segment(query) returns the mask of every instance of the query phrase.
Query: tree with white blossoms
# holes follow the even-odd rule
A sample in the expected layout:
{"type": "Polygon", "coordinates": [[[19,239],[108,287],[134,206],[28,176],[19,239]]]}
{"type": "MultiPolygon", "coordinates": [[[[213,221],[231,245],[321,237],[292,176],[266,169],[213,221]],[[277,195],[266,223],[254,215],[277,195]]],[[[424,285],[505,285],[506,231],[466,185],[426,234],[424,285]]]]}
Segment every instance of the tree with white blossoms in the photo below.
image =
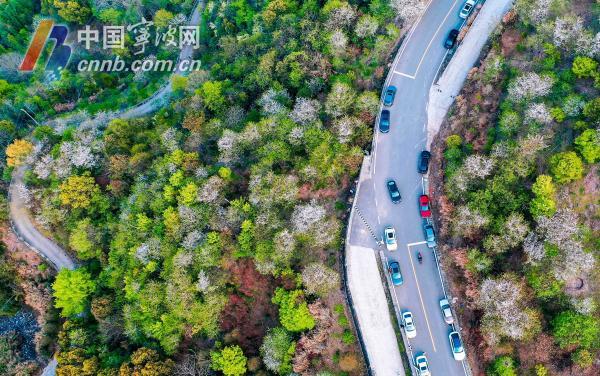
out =
{"type": "Polygon", "coordinates": [[[202,293],[207,293],[213,291],[216,287],[211,284],[211,281],[208,273],[204,270],[200,270],[197,276],[196,287],[197,290],[202,293]]]}
{"type": "Polygon", "coordinates": [[[264,208],[269,208],[275,205],[279,205],[285,207],[293,205],[297,200],[297,194],[299,189],[298,184],[299,180],[297,176],[293,175],[280,175],[270,171],[266,173],[259,173],[251,175],[249,186],[250,191],[249,202],[255,206],[260,206],[264,208]]]}
{"type": "Polygon", "coordinates": [[[135,252],[135,256],[138,260],[144,264],[148,264],[151,261],[160,259],[161,255],[161,247],[160,240],[156,238],[152,238],[138,246],[135,252]]]}
{"type": "Polygon", "coordinates": [[[318,262],[312,263],[306,266],[302,272],[302,280],[306,290],[309,294],[313,294],[324,297],[330,292],[339,287],[339,274],[334,270],[318,262]]]}
{"type": "Polygon", "coordinates": [[[517,0],[515,4],[515,9],[521,18],[534,25],[540,25],[547,20],[550,15],[551,11],[551,7],[556,0],[517,0]]]}
{"type": "Polygon", "coordinates": [[[342,54],[345,50],[347,46],[348,42],[348,38],[344,32],[344,31],[340,29],[336,29],[331,33],[329,38],[332,51],[333,54],[342,54]]]}
{"type": "Polygon", "coordinates": [[[34,163],[33,167],[33,171],[36,176],[40,179],[44,180],[48,179],[52,172],[54,160],[50,154],[44,154],[39,160],[34,163]]]}
{"type": "Polygon", "coordinates": [[[533,121],[539,123],[543,125],[548,125],[552,123],[553,119],[547,106],[543,103],[533,103],[526,109],[525,114],[525,120],[528,124],[533,121]]]}
{"type": "Polygon", "coordinates": [[[544,216],[538,217],[537,231],[543,238],[545,240],[561,248],[568,244],[578,232],[577,217],[573,211],[569,209],[560,209],[550,218],[544,216]]]}
{"type": "Polygon", "coordinates": [[[490,175],[494,171],[495,162],[492,158],[479,154],[474,154],[467,157],[464,162],[462,168],[467,176],[472,179],[483,179],[490,175]]]}
{"type": "Polygon", "coordinates": [[[355,20],[357,16],[356,10],[352,6],[347,3],[343,3],[343,5],[331,11],[326,22],[326,26],[329,30],[338,29],[344,29],[349,27],[353,25],[355,20]]]}
{"type": "Polygon", "coordinates": [[[172,152],[179,149],[179,143],[180,135],[175,128],[171,127],[164,131],[161,135],[161,142],[164,148],[170,152],[172,152]]]}
{"type": "Polygon", "coordinates": [[[530,232],[525,238],[522,245],[524,253],[527,257],[527,261],[529,264],[536,265],[538,264],[545,258],[546,254],[544,243],[538,236],[535,232],[530,232]]]}
{"type": "Polygon", "coordinates": [[[509,99],[518,102],[544,96],[549,94],[554,83],[554,78],[548,75],[539,75],[533,72],[529,72],[513,80],[509,86],[508,91],[508,95],[509,99]]]}
{"type": "Polygon", "coordinates": [[[371,91],[365,91],[360,94],[356,101],[355,105],[357,110],[361,112],[365,112],[373,116],[375,116],[379,108],[379,96],[375,92],[371,91]]]}
{"type": "Polygon", "coordinates": [[[206,203],[213,204],[217,203],[223,200],[221,193],[222,190],[225,186],[225,181],[218,176],[214,175],[209,178],[200,188],[198,191],[198,201],[206,203]]]}
{"type": "Polygon", "coordinates": [[[540,313],[530,308],[525,295],[525,284],[515,276],[506,274],[496,278],[489,278],[483,281],[480,288],[478,305],[483,309],[482,328],[488,343],[492,345],[496,344],[503,338],[509,338],[515,340],[526,340],[532,338],[541,331],[540,313]]]}
{"type": "Polygon", "coordinates": [[[307,125],[313,122],[318,119],[318,116],[321,109],[321,105],[319,101],[315,99],[312,99],[301,97],[297,98],[293,109],[289,117],[295,122],[301,125],[307,125]]]}
{"type": "Polygon", "coordinates": [[[581,112],[585,104],[585,101],[582,96],[575,94],[571,94],[563,101],[562,108],[566,115],[570,117],[574,117],[578,116],[581,112]]]}
{"type": "Polygon", "coordinates": [[[356,35],[360,38],[367,38],[372,36],[376,33],[379,26],[378,21],[376,18],[370,15],[362,15],[356,24],[354,31],[356,35]]]}
{"type": "Polygon", "coordinates": [[[306,233],[312,229],[324,219],[326,215],[326,211],[324,207],[313,200],[310,203],[298,205],[295,207],[291,217],[292,226],[294,231],[300,233],[306,233]]]}
{"type": "Polygon", "coordinates": [[[217,145],[219,152],[219,161],[226,165],[230,165],[233,163],[238,161],[240,156],[239,134],[229,129],[225,129],[222,134],[217,143],[217,145]]]}
{"type": "Polygon", "coordinates": [[[517,246],[523,241],[529,232],[529,227],[522,214],[515,212],[508,217],[498,235],[489,235],[484,241],[484,248],[490,252],[501,253],[517,246]]]}
{"type": "Polygon", "coordinates": [[[593,297],[590,296],[586,297],[571,297],[570,302],[576,312],[585,315],[592,315],[597,311],[598,307],[596,302],[593,297]]]}
{"type": "Polygon", "coordinates": [[[60,149],[61,157],[66,159],[74,166],[78,168],[90,169],[94,167],[97,163],[97,156],[93,153],[92,149],[89,145],[85,145],[79,142],[71,142],[67,141],[62,143],[60,149]]]}
{"type": "Polygon", "coordinates": [[[343,117],[336,119],[333,124],[333,128],[338,137],[339,143],[346,143],[350,141],[351,137],[355,130],[363,124],[358,118],[351,116],[343,116],[343,117]]]}
{"type": "Polygon", "coordinates": [[[569,51],[574,50],[578,42],[582,38],[584,31],[583,22],[581,18],[577,16],[567,15],[555,19],[553,37],[554,45],[569,51]]]}
{"type": "Polygon", "coordinates": [[[263,362],[266,368],[275,374],[286,375],[291,374],[292,368],[291,364],[295,350],[295,343],[292,339],[291,335],[282,327],[278,327],[270,330],[264,338],[260,350],[263,362]]]}
{"type": "Polygon", "coordinates": [[[589,275],[589,273],[593,271],[595,266],[595,259],[593,254],[584,251],[581,244],[575,240],[571,240],[564,243],[560,248],[559,256],[553,260],[552,269],[556,278],[565,282],[570,282],[578,278],[584,278],[589,275]]]}
{"type": "Polygon", "coordinates": [[[327,114],[333,117],[339,117],[349,112],[355,102],[356,93],[352,87],[345,83],[340,82],[336,82],[333,86],[327,97],[325,104],[325,110],[327,114]]]}
{"type": "Polygon", "coordinates": [[[409,23],[413,21],[422,13],[425,8],[426,2],[419,0],[391,0],[390,4],[395,11],[398,16],[403,22],[407,22],[409,23]]]}
{"type": "Polygon", "coordinates": [[[263,93],[261,97],[257,102],[261,107],[264,114],[268,116],[280,114],[286,112],[288,109],[281,102],[289,100],[289,95],[285,89],[277,90],[273,88],[269,88],[266,92],[263,93]]]}
{"type": "Polygon", "coordinates": [[[543,135],[539,134],[534,134],[518,140],[518,154],[528,160],[536,156],[538,152],[544,149],[548,146],[548,142],[547,138],[543,135]]]}
{"type": "Polygon", "coordinates": [[[476,210],[472,209],[467,206],[460,206],[456,208],[451,222],[452,226],[452,230],[454,234],[466,237],[470,237],[477,234],[489,223],[489,219],[476,210]]]}
{"type": "Polygon", "coordinates": [[[184,237],[184,238],[181,243],[182,247],[187,250],[193,250],[197,247],[202,243],[203,243],[206,238],[205,234],[198,230],[194,230],[190,232],[184,237]]]}
{"type": "Polygon", "coordinates": [[[276,265],[282,269],[284,269],[289,266],[290,261],[294,254],[295,249],[296,245],[296,240],[293,235],[288,229],[284,229],[275,235],[273,241],[275,245],[275,251],[273,256],[273,260],[276,265]]]}

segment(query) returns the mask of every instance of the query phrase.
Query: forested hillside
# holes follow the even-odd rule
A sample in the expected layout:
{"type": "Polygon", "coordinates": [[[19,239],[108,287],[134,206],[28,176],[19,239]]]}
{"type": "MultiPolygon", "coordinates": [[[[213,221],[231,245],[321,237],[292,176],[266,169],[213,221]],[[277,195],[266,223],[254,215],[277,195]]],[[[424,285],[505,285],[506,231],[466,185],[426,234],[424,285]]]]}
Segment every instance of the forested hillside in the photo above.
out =
{"type": "Polygon", "coordinates": [[[588,1],[516,1],[516,9],[505,17],[503,29],[495,38],[480,67],[474,69],[453,110],[438,143],[443,152],[444,189],[438,200],[443,233],[449,244],[443,248],[448,264],[446,268],[454,278],[454,292],[460,300],[459,308],[471,352],[490,375],[534,374],[539,375],[597,375],[600,344],[600,312],[598,262],[600,246],[600,215],[598,162],[600,158],[600,99],[597,93],[600,87],[598,3],[588,1]]]}
{"type": "Polygon", "coordinates": [[[58,339],[58,375],[205,374],[209,368],[227,375],[255,374],[364,374],[362,360],[341,290],[339,258],[347,193],[371,138],[385,65],[400,35],[401,15],[412,16],[398,0],[393,8],[386,0],[362,1],[273,0],[256,2],[239,0],[206,3],[202,24],[201,71],[173,78],[174,100],[148,119],[122,120],[109,113],[76,112],[35,127],[30,139],[18,139],[8,146],[8,171],[24,163],[31,164],[21,194],[28,199],[37,225],[81,260],[78,270],[61,270],[53,285],[55,303],[65,321],[58,339]]]}

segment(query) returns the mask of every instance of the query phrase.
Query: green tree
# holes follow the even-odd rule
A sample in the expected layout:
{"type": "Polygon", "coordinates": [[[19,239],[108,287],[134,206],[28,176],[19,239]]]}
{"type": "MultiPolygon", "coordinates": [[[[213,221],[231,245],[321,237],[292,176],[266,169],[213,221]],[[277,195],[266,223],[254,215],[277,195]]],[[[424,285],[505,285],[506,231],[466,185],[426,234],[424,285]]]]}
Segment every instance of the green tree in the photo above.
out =
{"type": "Polygon", "coordinates": [[[225,104],[225,98],[223,95],[223,83],[219,81],[206,81],[202,86],[200,90],[200,94],[204,100],[205,106],[209,109],[214,112],[220,112],[223,108],[225,104]]]}
{"type": "Polygon", "coordinates": [[[67,178],[67,180],[62,183],[59,188],[59,197],[62,204],[75,209],[82,208],[84,209],[89,207],[92,203],[94,196],[101,195],[99,187],[96,184],[94,178],[86,174],[87,175],[78,176],[74,175],[67,178]]]}
{"type": "Polygon", "coordinates": [[[214,370],[221,371],[226,376],[235,376],[244,375],[247,371],[246,367],[247,359],[242,350],[238,345],[234,345],[232,346],[228,346],[217,352],[211,352],[211,368],[214,370]]]}
{"type": "Polygon", "coordinates": [[[158,351],[143,347],[136,350],[131,356],[130,361],[121,365],[119,372],[122,375],[137,375],[160,376],[166,376],[171,375],[174,364],[173,360],[169,359],[161,361],[158,351]]]}
{"type": "Polygon", "coordinates": [[[89,4],[87,0],[67,0],[69,1],[54,0],[53,3],[54,7],[58,10],[58,15],[68,22],[82,24],[90,18],[91,14],[91,10],[89,4]]]}
{"type": "Polygon", "coordinates": [[[577,56],[574,60],[572,66],[572,70],[575,75],[580,78],[584,78],[591,77],[595,74],[598,66],[598,63],[593,59],[586,56],[577,56]]]}
{"type": "Polygon", "coordinates": [[[295,351],[295,343],[288,332],[283,327],[278,327],[271,330],[264,338],[260,350],[264,365],[271,371],[283,375],[289,375],[292,371],[292,361],[295,351]]]}
{"type": "Polygon", "coordinates": [[[583,112],[584,116],[593,122],[597,124],[600,120],[600,97],[598,97],[588,102],[584,105],[583,112]]]}
{"type": "Polygon", "coordinates": [[[585,161],[590,164],[594,163],[600,159],[600,130],[587,129],[578,137],[574,140],[575,147],[579,152],[585,161]]]}
{"type": "Polygon", "coordinates": [[[554,199],[555,189],[551,176],[545,175],[540,175],[536,178],[536,182],[532,186],[532,192],[536,195],[530,204],[530,211],[533,217],[536,218],[540,216],[544,216],[549,217],[553,215],[556,210],[556,203],[554,199]]]}
{"type": "Polygon", "coordinates": [[[583,163],[579,157],[575,152],[570,151],[568,152],[564,152],[558,153],[552,156],[549,161],[550,166],[550,170],[557,183],[561,184],[580,179],[583,175],[584,170],[583,163]]]}
{"type": "Polygon", "coordinates": [[[79,258],[84,259],[89,259],[97,256],[100,250],[98,246],[99,239],[93,226],[92,226],[90,218],[85,218],[77,223],[76,227],[71,233],[69,239],[69,246],[76,251],[79,258]]]}
{"type": "Polygon", "coordinates": [[[66,317],[81,313],[85,308],[89,297],[95,289],[96,285],[88,272],[83,269],[77,269],[73,270],[65,269],[61,269],[57,276],[55,281],[52,286],[54,291],[53,294],[56,300],[55,306],[62,309],[61,315],[66,317]]]}
{"type": "Polygon", "coordinates": [[[188,80],[187,77],[176,74],[174,74],[171,79],[171,86],[173,91],[175,92],[179,91],[182,91],[186,89],[188,80]]]}
{"type": "Polygon", "coordinates": [[[517,372],[515,362],[510,356],[502,356],[495,359],[493,363],[490,365],[488,374],[491,376],[516,376],[517,372]]]}
{"type": "Polygon", "coordinates": [[[310,313],[306,302],[303,296],[302,290],[296,290],[288,291],[282,288],[277,288],[272,301],[279,306],[279,316],[282,326],[291,332],[300,332],[314,328],[315,324],[315,319],[310,313]]]}
{"type": "Polygon", "coordinates": [[[588,348],[599,345],[600,335],[600,324],[597,318],[587,315],[580,314],[573,311],[564,311],[555,317],[552,321],[552,330],[555,340],[562,349],[574,345],[579,347],[588,348]]]}
{"type": "Polygon", "coordinates": [[[162,28],[167,27],[169,23],[174,17],[173,13],[165,9],[160,9],[155,12],[153,20],[156,27],[162,28]]]}

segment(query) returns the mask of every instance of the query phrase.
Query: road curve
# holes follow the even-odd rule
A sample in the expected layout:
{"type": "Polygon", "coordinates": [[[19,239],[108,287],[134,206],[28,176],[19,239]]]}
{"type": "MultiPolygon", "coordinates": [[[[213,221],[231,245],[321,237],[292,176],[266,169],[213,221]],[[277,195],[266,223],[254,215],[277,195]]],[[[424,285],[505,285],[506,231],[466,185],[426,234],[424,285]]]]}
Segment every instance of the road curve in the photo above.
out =
{"type": "MultiPolygon", "coordinates": [[[[23,175],[28,166],[21,166],[14,171],[9,188],[9,215],[12,228],[18,238],[39,254],[57,270],[64,269],[74,269],[77,265],[74,259],[63,249],[40,233],[31,220],[23,198],[19,193],[19,187],[23,185],[23,175]]],[[[144,116],[156,110],[158,106],[162,104],[164,98],[171,94],[170,80],[149,98],[136,106],[122,111],[119,117],[127,119],[144,116]]],[[[194,3],[194,7],[186,25],[195,26],[200,24],[201,12],[204,6],[203,0],[198,0],[194,3]]],[[[53,357],[42,372],[42,376],[54,376],[56,372],[57,362],[53,357]]],[[[193,53],[193,46],[185,46],[181,51],[177,61],[191,60],[193,53]]],[[[182,74],[177,63],[177,70],[172,74],[182,74]]]]}
{"type": "Polygon", "coordinates": [[[433,251],[424,244],[423,221],[420,217],[417,202],[419,195],[428,191],[426,178],[416,171],[419,152],[425,149],[427,140],[427,107],[430,88],[447,51],[444,47],[444,41],[450,29],[460,27],[464,21],[457,16],[465,0],[431,0],[426,9],[406,38],[391,67],[386,85],[393,85],[398,89],[394,103],[389,109],[391,114],[391,128],[388,134],[381,134],[376,127],[374,136],[369,177],[360,181],[360,196],[356,198],[357,205],[374,234],[364,231],[364,224],[359,221],[353,221],[349,244],[380,250],[373,237],[381,239],[384,227],[391,225],[395,228],[398,240],[398,248],[395,252],[384,251],[384,259],[399,261],[405,283],[391,289],[392,297],[401,311],[412,311],[418,335],[409,341],[409,357],[425,352],[432,375],[454,376],[468,374],[468,368],[463,363],[454,360],[449,345],[448,334],[454,329],[443,321],[438,302],[445,294],[433,251]],[[395,179],[404,200],[398,206],[391,203],[385,183],[390,179],[395,179]],[[417,263],[416,252],[423,254],[423,264],[417,263]]]}

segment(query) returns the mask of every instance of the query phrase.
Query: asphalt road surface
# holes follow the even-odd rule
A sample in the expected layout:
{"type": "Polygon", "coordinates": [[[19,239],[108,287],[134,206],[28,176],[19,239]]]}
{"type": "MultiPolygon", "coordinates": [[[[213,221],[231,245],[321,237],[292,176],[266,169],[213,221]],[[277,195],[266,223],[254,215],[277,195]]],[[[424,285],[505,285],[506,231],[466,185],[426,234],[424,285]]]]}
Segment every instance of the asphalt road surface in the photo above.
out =
{"type": "Polygon", "coordinates": [[[370,176],[360,182],[360,194],[357,198],[357,207],[371,230],[361,221],[353,221],[349,244],[379,249],[374,238],[382,238],[385,226],[392,225],[396,230],[399,250],[392,252],[385,251],[385,256],[400,263],[405,283],[392,291],[403,312],[409,310],[413,313],[417,331],[417,337],[409,341],[414,355],[425,352],[432,375],[462,375],[466,373],[463,363],[453,359],[448,338],[452,328],[443,321],[439,303],[444,294],[433,252],[426,246],[422,229],[423,223],[418,210],[418,197],[427,188],[426,179],[416,171],[419,153],[426,147],[427,125],[426,109],[430,87],[447,51],[442,45],[449,31],[462,25],[463,20],[457,17],[464,0],[432,0],[401,47],[388,78],[388,84],[397,87],[397,93],[393,104],[389,109],[391,113],[390,133],[382,134],[375,128],[370,176]],[[388,179],[395,179],[403,197],[401,204],[392,204],[386,186],[388,179]],[[419,264],[416,257],[417,250],[423,255],[423,263],[419,264]]]}

